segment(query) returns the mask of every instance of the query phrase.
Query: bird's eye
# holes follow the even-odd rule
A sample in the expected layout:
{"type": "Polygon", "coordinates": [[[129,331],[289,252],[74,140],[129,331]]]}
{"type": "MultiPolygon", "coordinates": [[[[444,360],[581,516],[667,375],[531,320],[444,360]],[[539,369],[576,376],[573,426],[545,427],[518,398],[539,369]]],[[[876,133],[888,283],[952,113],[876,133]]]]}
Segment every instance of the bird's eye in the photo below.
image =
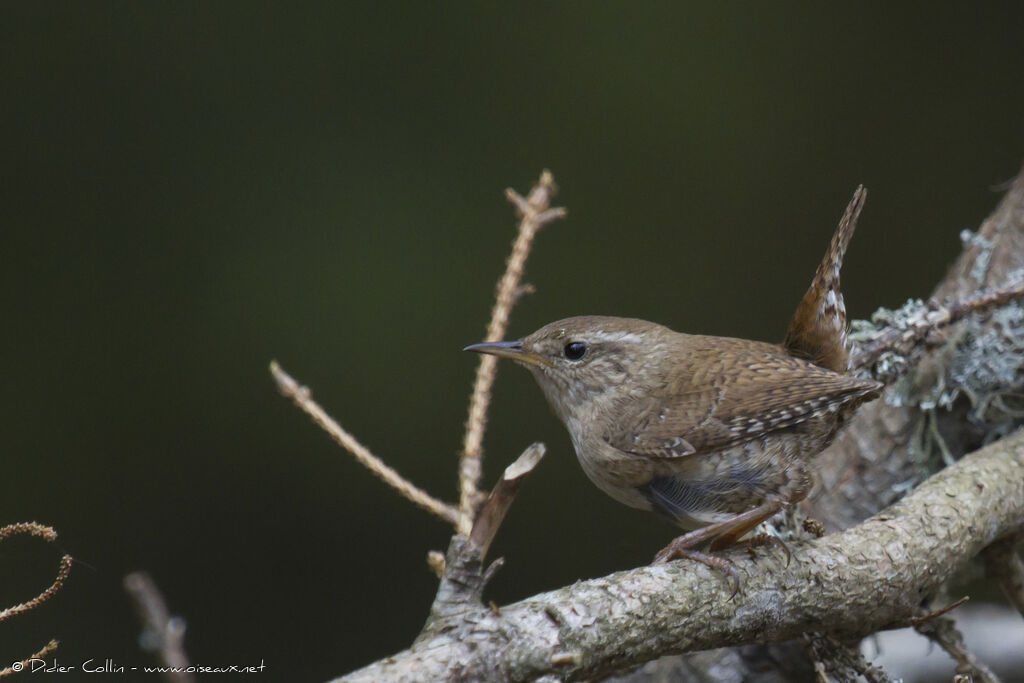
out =
{"type": "Polygon", "coordinates": [[[579,341],[566,344],[563,350],[564,356],[571,361],[577,361],[583,358],[587,351],[588,346],[584,343],[579,341]]]}

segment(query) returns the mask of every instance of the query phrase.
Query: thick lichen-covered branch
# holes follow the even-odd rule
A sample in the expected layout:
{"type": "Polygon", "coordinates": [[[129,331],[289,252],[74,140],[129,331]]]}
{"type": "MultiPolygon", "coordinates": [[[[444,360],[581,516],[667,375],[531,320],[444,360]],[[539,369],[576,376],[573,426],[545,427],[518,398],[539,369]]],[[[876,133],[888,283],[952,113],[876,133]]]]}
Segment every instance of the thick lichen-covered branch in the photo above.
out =
{"type": "Polygon", "coordinates": [[[913,493],[881,513],[847,531],[791,546],[792,560],[788,567],[782,554],[768,550],[752,560],[739,553],[731,557],[744,578],[744,593],[730,601],[731,586],[711,569],[689,561],[635,569],[576,584],[494,610],[471,605],[430,639],[418,641],[416,646],[340,680],[432,680],[453,674],[474,678],[529,680],[548,674],[570,679],[591,677],[647,661],[662,655],[741,643],[781,641],[818,629],[845,636],[860,636],[909,621],[919,612],[920,602],[988,544],[1024,529],[1024,434],[1017,433],[966,458],[930,478],[913,493]]]}

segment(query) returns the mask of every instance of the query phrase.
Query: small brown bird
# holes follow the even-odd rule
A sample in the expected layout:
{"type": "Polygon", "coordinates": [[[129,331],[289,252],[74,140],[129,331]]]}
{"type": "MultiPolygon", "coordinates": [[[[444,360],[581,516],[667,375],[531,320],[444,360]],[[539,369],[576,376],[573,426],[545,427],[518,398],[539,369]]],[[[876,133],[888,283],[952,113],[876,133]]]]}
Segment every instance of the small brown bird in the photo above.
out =
{"type": "Polygon", "coordinates": [[[778,511],[803,499],[811,488],[808,461],[824,449],[860,404],[878,397],[883,384],[849,376],[845,310],[839,278],[842,261],[867,193],[859,187],[839,224],[813,282],[799,304],[782,345],[731,338],[681,334],[654,323],[633,319],[592,316],[574,317],[548,324],[520,341],[476,343],[465,349],[510,358],[531,371],[554,411],[569,430],[582,469],[597,486],[623,504],[662,513],[689,532],[677,538],[656,557],[656,561],[689,556],[735,575],[726,561],[693,549],[711,539],[711,551],[730,545],[778,511]]]}

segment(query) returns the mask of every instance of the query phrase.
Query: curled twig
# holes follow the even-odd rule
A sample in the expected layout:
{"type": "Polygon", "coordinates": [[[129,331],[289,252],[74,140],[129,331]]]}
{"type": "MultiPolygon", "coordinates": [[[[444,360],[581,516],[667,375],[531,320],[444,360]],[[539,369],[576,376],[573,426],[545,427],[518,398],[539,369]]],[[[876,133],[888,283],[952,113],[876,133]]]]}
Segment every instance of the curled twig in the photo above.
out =
{"type": "Polygon", "coordinates": [[[64,555],[61,559],[59,566],[57,575],[54,581],[50,586],[37,596],[26,602],[18,604],[0,611],[0,622],[18,614],[28,611],[37,607],[44,602],[48,600],[62,587],[70,572],[73,561],[73,558],[69,555],[64,555]]]}
{"type": "MultiPolygon", "coordinates": [[[[33,609],[49,599],[62,587],[70,571],[73,560],[70,555],[64,555],[61,559],[57,575],[52,585],[31,600],[0,610],[0,623],[16,615],[33,609]]],[[[56,531],[51,527],[34,522],[12,524],[0,528],[0,541],[18,534],[28,534],[38,536],[52,542],[58,537],[56,531]]]]}
{"type": "MultiPolygon", "coordinates": [[[[70,572],[73,560],[70,555],[65,554],[61,559],[56,578],[50,586],[35,597],[28,601],[0,610],[0,622],[35,608],[51,598],[64,584],[70,572]]],[[[50,542],[54,541],[57,537],[57,532],[51,527],[35,522],[9,524],[0,528],[0,542],[12,536],[22,534],[34,535],[50,542]]],[[[58,640],[51,639],[48,644],[28,658],[0,670],[0,677],[21,671],[34,659],[40,659],[56,649],[58,645],[58,640]]]]}

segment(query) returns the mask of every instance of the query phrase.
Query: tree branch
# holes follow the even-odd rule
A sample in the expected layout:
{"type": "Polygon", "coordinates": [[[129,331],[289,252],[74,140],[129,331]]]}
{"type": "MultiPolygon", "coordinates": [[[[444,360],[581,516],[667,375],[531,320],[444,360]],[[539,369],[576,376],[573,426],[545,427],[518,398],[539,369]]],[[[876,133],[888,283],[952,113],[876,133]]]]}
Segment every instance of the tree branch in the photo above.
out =
{"type": "Polygon", "coordinates": [[[788,568],[780,554],[763,554],[755,559],[733,556],[736,568],[745,575],[744,594],[730,601],[731,586],[708,568],[691,561],[644,567],[576,584],[505,606],[497,613],[485,607],[468,607],[433,636],[406,650],[338,680],[434,680],[451,676],[524,681],[547,675],[575,679],[598,676],[664,655],[748,642],[774,642],[794,638],[808,631],[824,630],[845,637],[857,637],[906,622],[918,613],[922,599],[936,590],[961,565],[995,540],[1024,530],[1024,433],[1018,433],[967,457],[929,479],[913,493],[880,514],[845,532],[791,546],[792,559],[788,568]]]}

